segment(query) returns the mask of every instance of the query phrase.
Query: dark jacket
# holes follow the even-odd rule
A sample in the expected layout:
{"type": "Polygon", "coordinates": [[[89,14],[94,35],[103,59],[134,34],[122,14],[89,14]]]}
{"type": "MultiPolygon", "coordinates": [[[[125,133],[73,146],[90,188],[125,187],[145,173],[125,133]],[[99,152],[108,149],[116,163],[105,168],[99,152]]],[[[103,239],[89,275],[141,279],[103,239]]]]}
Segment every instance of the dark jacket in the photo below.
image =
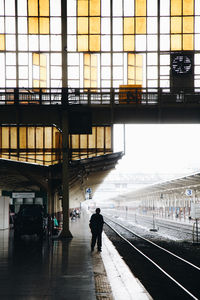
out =
{"type": "Polygon", "coordinates": [[[96,213],[92,215],[90,221],[89,226],[92,232],[102,232],[103,228],[104,220],[102,215],[97,213],[96,213]]]}

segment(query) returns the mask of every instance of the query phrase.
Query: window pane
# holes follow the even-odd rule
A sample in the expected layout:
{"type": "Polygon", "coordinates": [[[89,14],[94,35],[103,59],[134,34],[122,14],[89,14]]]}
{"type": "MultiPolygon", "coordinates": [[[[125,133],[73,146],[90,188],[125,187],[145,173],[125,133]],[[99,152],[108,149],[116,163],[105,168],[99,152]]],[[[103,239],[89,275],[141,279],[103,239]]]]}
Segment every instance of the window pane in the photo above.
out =
{"type": "Polygon", "coordinates": [[[193,35],[191,34],[187,34],[189,35],[184,34],[183,37],[183,50],[191,50],[195,49],[193,47],[193,35]]]}
{"type": "Polygon", "coordinates": [[[183,17],[183,33],[193,33],[194,29],[193,31],[194,22],[194,18],[192,17],[183,17]]]}
{"type": "Polygon", "coordinates": [[[51,34],[61,34],[61,19],[59,18],[53,18],[49,19],[51,20],[51,34]]]}
{"type": "Polygon", "coordinates": [[[134,1],[124,1],[124,16],[134,16],[134,1]]]}
{"type": "MultiPolygon", "coordinates": [[[[53,16],[61,16],[61,0],[50,0],[50,15],[53,16]]],[[[69,2],[73,2],[71,1],[67,1],[67,3],[69,2]]]]}
{"type": "Polygon", "coordinates": [[[169,35],[161,35],[160,38],[160,50],[168,51],[170,48],[170,40],[169,35]]]}
{"type": "Polygon", "coordinates": [[[171,50],[180,50],[182,49],[181,44],[181,35],[172,35],[171,38],[171,50]]]}
{"type": "Polygon", "coordinates": [[[21,34],[27,34],[27,18],[25,17],[23,18],[19,17],[18,20],[18,33],[21,34]]]}
{"type": "Polygon", "coordinates": [[[38,0],[28,0],[28,15],[31,16],[38,16],[38,0]]]}
{"type": "Polygon", "coordinates": [[[78,51],[88,51],[88,35],[78,35],[78,51]]]}
{"type": "Polygon", "coordinates": [[[5,38],[4,34],[0,34],[0,50],[4,51],[5,49],[5,38]]]}
{"type": "Polygon", "coordinates": [[[49,0],[39,0],[39,8],[40,16],[49,16],[49,0]]]}
{"type": "Polygon", "coordinates": [[[27,0],[21,0],[17,2],[18,6],[18,16],[26,16],[27,14],[27,0]]]}
{"type": "Polygon", "coordinates": [[[171,0],[171,15],[181,15],[182,13],[182,0],[171,0]]]}
{"type": "Polygon", "coordinates": [[[78,18],[78,34],[88,34],[88,18],[87,18],[81,17],[83,18],[78,18]]]}
{"type": "Polygon", "coordinates": [[[133,34],[134,32],[134,18],[124,18],[124,34],[133,34]]]}
{"type": "Polygon", "coordinates": [[[93,19],[91,16],[90,21],[90,34],[100,34],[100,18],[94,17],[93,19]]]}
{"type": "Polygon", "coordinates": [[[135,8],[136,16],[146,16],[146,0],[135,0],[135,8]]]}
{"type": "Polygon", "coordinates": [[[100,16],[100,0],[90,0],[90,16],[100,16]]]}
{"type": "Polygon", "coordinates": [[[171,20],[171,33],[181,33],[182,31],[182,18],[180,17],[172,17],[171,20]]]}
{"type": "Polygon", "coordinates": [[[88,0],[78,0],[78,16],[88,16],[88,0]]]}
{"type": "Polygon", "coordinates": [[[136,19],[136,34],[145,34],[146,32],[146,18],[138,17],[136,19]]]}
{"type": "Polygon", "coordinates": [[[123,47],[123,43],[122,36],[113,36],[113,50],[116,51],[122,51],[123,47]]]}
{"type": "Polygon", "coordinates": [[[124,35],[124,51],[134,51],[135,47],[135,36],[133,35],[124,35]]]}
{"type": "Polygon", "coordinates": [[[90,35],[90,51],[100,51],[100,35],[90,35]]]}
{"type": "Polygon", "coordinates": [[[37,34],[38,32],[38,18],[32,17],[34,18],[30,17],[32,18],[29,18],[29,34],[37,34]]]}
{"type": "Polygon", "coordinates": [[[44,18],[40,17],[39,19],[40,25],[40,34],[49,34],[49,18],[44,18]]]}

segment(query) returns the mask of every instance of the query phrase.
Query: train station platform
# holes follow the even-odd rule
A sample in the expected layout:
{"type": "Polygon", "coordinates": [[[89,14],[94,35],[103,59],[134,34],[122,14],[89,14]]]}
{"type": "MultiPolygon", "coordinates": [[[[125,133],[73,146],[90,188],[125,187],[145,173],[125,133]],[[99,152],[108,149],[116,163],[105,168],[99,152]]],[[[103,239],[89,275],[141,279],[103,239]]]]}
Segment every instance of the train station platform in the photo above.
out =
{"type": "Polygon", "coordinates": [[[82,217],[70,222],[70,228],[73,238],[61,240],[57,239],[48,239],[42,243],[38,242],[37,237],[23,237],[18,243],[14,243],[12,230],[0,230],[0,299],[6,300],[12,299],[23,300],[48,299],[87,300],[99,300],[103,299],[110,300],[133,300],[131,299],[142,300],[151,299],[151,298],[137,279],[131,273],[108,238],[103,234],[102,253],[95,251],[91,253],[90,248],[90,243],[91,235],[88,224],[89,222],[89,214],[82,212],[82,217]]]}

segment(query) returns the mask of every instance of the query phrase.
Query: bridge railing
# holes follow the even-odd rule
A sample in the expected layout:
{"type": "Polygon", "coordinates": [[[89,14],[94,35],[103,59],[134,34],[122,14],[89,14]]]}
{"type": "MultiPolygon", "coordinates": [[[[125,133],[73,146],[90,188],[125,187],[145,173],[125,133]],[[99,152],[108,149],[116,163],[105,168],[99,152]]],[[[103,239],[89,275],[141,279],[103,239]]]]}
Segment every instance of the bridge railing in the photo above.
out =
{"type": "Polygon", "coordinates": [[[124,89],[116,88],[99,88],[101,89],[93,88],[89,89],[83,88],[40,88],[36,89],[32,88],[0,88],[0,105],[35,105],[74,105],[78,104],[85,105],[109,105],[113,106],[126,105],[154,105],[193,104],[200,104],[200,88],[193,91],[176,91],[170,92],[170,89],[146,88],[122,88],[124,89]]]}

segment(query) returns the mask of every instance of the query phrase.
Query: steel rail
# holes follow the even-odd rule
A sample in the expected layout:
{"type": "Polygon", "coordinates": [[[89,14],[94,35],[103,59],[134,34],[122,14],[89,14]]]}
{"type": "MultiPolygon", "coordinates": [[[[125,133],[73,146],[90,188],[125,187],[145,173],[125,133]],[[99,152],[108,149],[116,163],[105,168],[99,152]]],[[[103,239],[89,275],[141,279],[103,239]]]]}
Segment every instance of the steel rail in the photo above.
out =
{"type": "Polygon", "coordinates": [[[106,217],[108,219],[114,223],[115,223],[131,233],[139,238],[144,240],[149,243],[162,250],[179,259],[186,263],[195,268],[199,271],[200,271],[200,267],[197,266],[184,259],[170,251],[164,248],[149,240],[137,234],[125,226],[115,221],[113,221],[113,220],[106,217]]]}
{"type": "MultiPolygon", "coordinates": [[[[182,285],[174,278],[163,269],[154,261],[145,254],[135,246],[128,240],[124,237],[112,226],[105,221],[106,224],[121,238],[133,248],[149,261],[164,274],[170,279],[184,291],[192,298],[196,300],[200,300],[196,297],[182,285]]],[[[130,230],[124,226],[106,217],[108,219],[112,222],[115,223],[133,234],[138,237],[146,241],[151,243],[155,246],[164,250],[170,254],[174,255],[177,258],[179,258],[179,257],[174,254],[170,253],[171,252],[161,247],[146,239],[142,237],[130,230]]],[[[200,269],[200,268],[188,262],[191,266],[192,265],[193,267],[195,266],[199,271],[200,269]]],[[[180,259],[186,262],[185,260],[180,258],[180,259]]]]}

